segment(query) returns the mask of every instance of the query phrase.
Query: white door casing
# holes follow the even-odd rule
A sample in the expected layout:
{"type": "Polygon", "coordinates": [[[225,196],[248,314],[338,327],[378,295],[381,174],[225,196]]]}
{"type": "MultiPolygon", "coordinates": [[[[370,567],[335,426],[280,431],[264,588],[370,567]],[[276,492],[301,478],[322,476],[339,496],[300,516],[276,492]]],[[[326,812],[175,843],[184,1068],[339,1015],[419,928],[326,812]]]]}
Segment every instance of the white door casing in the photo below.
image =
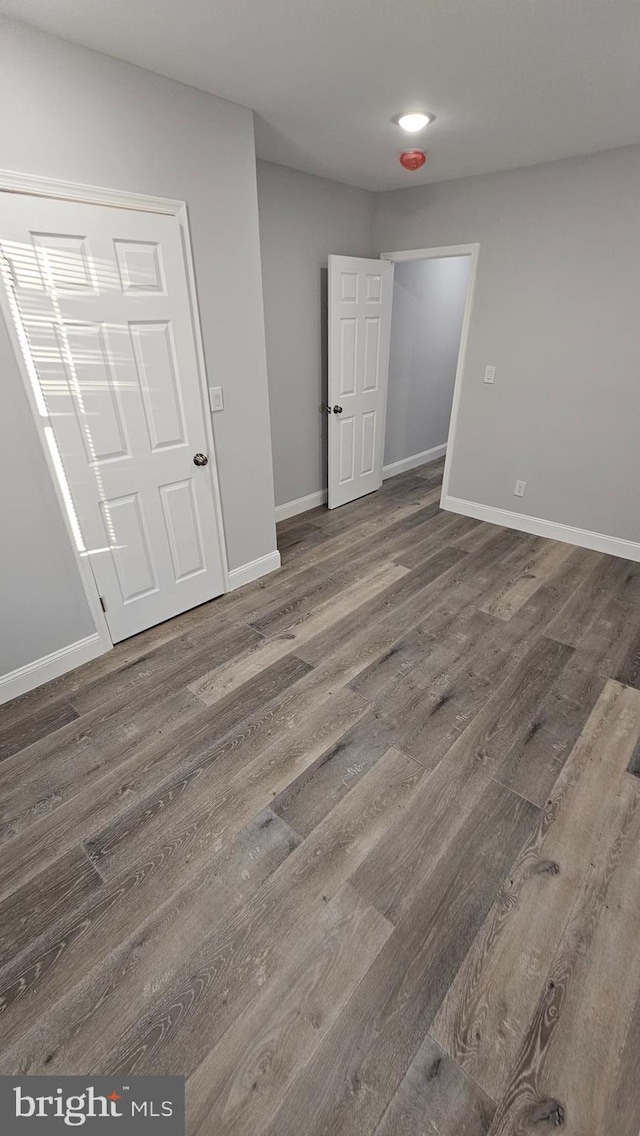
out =
{"type": "Polygon", "coordinates": [[[88,558],[115,642],[222,593],[225,585],[221,536],[217,520],[210,432],[206,429],[203,393],[180,226],[175,216],[4,192],[0,196],[0,235],[3,305],[15,325],[36,406],[59,478],[80,556],[88,558]],[[193,457],[199,451],[209,458],[209,467],[193,465],[193,457]]]}
{"type": "Polygon", "coordinates": [[[328,391],[329,449],[328,506],[333,508],[378,489],[382,483],[384,441],[394,266],[390,261],[331,255],[328,259],[329,365],[328,391]]]}

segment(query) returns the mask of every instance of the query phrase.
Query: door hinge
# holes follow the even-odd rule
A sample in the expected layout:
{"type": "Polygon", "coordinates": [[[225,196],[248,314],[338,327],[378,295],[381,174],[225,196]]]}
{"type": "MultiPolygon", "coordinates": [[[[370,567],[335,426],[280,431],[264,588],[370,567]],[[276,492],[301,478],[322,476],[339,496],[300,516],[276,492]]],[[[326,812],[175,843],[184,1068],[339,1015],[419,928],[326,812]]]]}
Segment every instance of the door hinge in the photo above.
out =
{"type": "Polygon", "coordinates": [[[107,611],[107,607],[105,599],[101,596],[99,596],[99,601],[102,609],[105,614],[107,611]]]}

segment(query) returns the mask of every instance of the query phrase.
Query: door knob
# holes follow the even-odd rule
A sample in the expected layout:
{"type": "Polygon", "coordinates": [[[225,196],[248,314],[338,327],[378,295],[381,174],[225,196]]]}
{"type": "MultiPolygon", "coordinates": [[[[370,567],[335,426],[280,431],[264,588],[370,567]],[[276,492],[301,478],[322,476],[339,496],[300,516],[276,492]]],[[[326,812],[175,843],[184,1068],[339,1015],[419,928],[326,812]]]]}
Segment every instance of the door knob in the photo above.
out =
{"type": "Polygon", "coordinates": [[[341,414],[343,410],[344,409],[340,406],[336,404],[333,408],[333,413],[336,414],[341,414]]]}
{"type": "Polygon", "coordinates": [[[201,467],[202,466],[206,466],[208,463],[208,456],[199,452],[194,455],[193,460],[194,465],[201,467]]]}

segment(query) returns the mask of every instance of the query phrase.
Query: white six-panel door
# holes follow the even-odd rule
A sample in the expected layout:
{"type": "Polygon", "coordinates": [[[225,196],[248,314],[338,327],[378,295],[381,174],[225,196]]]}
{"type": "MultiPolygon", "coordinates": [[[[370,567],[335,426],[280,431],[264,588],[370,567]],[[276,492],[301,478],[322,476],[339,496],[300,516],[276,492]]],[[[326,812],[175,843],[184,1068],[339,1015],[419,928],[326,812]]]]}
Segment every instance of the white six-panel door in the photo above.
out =
{"type": "Polygon", "coordinates": [[[382,474],[394,265],[389,261],[330,255],[328,304],[329,318],[329,381],[328,385],[329,455],[328,506],[333,508],[378,489],[382,482],[382,474]]]}
{"type": "Polygon", "coordinates": [[[176,217],[4,192],[0,196],[0,242],[4,309],[15,324],[54,465],[58,471],[80,555],[89,557],[114,642],[219,595],[225,588],[211,464],[194,465],[194,454],[213,464],[205,427],[204,406],[180,228],[176,217]]]}

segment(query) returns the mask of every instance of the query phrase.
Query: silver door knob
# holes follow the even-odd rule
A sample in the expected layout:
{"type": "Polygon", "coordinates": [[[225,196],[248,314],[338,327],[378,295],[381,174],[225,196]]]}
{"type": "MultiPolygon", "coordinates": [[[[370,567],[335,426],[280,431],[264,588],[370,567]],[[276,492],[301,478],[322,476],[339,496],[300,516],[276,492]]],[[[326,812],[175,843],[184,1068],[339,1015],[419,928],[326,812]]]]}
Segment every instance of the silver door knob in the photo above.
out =
{"type": "Polygon", "coordinates": [[[194,455],[193,460],[194,465],[199,466],[206,466],[208,463],[208,456],[199,452],[194,455]]]}
{"type": "Polygon", "coordinates": [[[333,408],[333,413],[336,414],[340,414],[343,412],[343,408],[340,406],[336,404],[333,408]]]}

